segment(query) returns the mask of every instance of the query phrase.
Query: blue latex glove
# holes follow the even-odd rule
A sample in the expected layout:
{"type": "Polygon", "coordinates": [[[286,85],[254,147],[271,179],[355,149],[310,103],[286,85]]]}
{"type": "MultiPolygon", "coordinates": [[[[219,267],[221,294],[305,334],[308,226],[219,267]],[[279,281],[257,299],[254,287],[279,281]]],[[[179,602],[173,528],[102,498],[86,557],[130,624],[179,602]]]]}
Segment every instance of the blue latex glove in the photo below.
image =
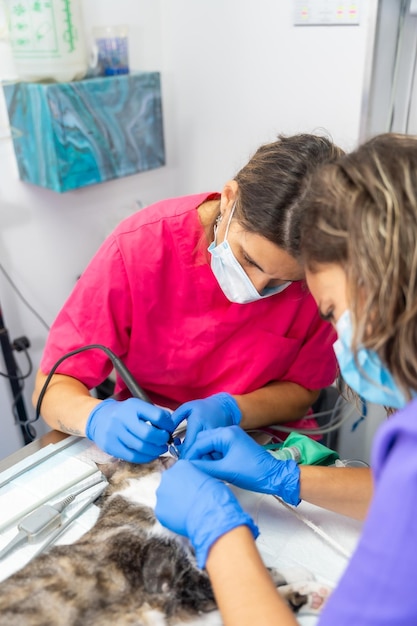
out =
{"type": "Polygon", "coordinates": [[[135,463],[146,463],[156,458],[167,451],[167,443],[174,428],[170,412],[136,398],[130,398],[124,401],[117,401],[113,399],[107,399],[97,404],[90,414],[86,426],[86,436],[97,444],[99,448],[116,457],[135,463]]]}
{"type": "Polygon", "coordinates": [[[242,415],[237,403],[231,395],[225,392],[221,392],[204,399],[190,401],[182,405],[171,415],[176,428],[184,419],[187,419],[187,428],[186,435],[181,450],[181,458],[185,454],[194,441],[198,433],[203,430],[239,424],[241,420],[242,415]]]}
{"type": "Polygon", "coordinates": [[[277,495],[290,504],[297,505],[300,501],[300,471],[296,462],[292,460],[283,461],[276,459],[268,452],[254,441],[248,434],[239,427],[233,426],[199,433],[195,442],[187,452],[186,458],[192,461],[195,466],[210,475],[228,482],[241,488],[262,493],[277,495]]]}
{"type": "Polygon", "coordinates": [[[155,511],[156,516],[161,524],[173,531],[189,538],[195,550],[198,566],[204,568],[210,548],[221,536],[238,526],[247,525],[256,539],[260,532],[249,515],[243,511],[237,499],[231,491],[224,483],[209,476],[198,469],[191,462],[180,460],[162,474],[161,482],[156,492],[157,501],[155,511]]]}

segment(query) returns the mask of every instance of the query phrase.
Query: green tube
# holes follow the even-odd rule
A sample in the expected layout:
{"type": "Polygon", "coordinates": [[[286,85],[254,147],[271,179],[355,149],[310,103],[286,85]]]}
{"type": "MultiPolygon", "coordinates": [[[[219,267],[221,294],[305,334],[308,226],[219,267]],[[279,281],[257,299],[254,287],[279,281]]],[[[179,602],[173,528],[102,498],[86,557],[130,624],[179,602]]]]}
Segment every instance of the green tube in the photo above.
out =
{"type": "Polygon", "coordinates": [[[293,432],[289,434],[283,444],[266,444],[264,447],[276,458],[282,460],[293,459],[298,463],[304,465],[321,465],[325,466],[334,464],[336,460],[340,458],[338,453],[305,435],[293,432]]]}

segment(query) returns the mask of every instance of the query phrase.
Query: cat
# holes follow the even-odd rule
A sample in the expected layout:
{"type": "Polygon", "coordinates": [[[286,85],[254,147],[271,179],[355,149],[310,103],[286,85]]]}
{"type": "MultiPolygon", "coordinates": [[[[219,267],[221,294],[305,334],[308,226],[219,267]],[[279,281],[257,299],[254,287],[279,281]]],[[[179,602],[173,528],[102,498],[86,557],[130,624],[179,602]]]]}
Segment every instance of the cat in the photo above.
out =
{"type": "MultiPolygon", "coordinates": [[[[98,466],[110,482],[98,502],[101,508],[98,519],[94,526],[73,544],[56,546],[36,558],[0,584],[0,626],[180,626],[220,626],[222,622],[207,573],[197,567],[189,541],[161,527],[154,514],[155,491],[159,483],[160,473],[176,461],[166,456],[144,465],[135,465],[121,460],[98,466]]],[[[314,608],[314,587],[291,585],[278,571],[270,569],[271,576],[287,602],[295,612],[308,603],[314,608]]]]}

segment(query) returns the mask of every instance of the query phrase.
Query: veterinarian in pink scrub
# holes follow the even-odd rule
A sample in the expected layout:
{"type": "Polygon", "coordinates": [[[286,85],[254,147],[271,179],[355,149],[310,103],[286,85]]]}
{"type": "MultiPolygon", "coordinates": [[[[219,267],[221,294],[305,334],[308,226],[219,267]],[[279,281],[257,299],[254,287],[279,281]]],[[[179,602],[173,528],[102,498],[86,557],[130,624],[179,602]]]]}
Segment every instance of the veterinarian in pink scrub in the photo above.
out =
{"type": "MultiPolygon", "coordinates": [[[[104,344],[121,359],[157,407],[138,399],[99,401],[88,393],[110,374],[113,364],[101,350],[89,350],[65,360],[53,376],[42,402],[41,415],[53,429],[88,437],[109,454],[131,461],[146,462],[166,451],[168,438],[178,423],[188,417],[187,441],[192,442],[200,429],[236,424],[245,429],[286,422],[302,428],[316,425],[314,420],[305,416],[322,388],[332,383],[337,375],[332,345],[335,337],[332,328],[320,319],[315,302],[305,286],[303,269],[296,258],[299,244],[290,237],[292,219],[303,192],[308,174],[320,164],[333,159],[341,152],[327,138],[311,135],[296,135],[260,147],[251,159],[219,193],[204,193],[161,201],[140,211],[123,221],[102,245],[82,275],[51,328],[37,377],[34,404],[53,364],[67,352],[89,344],[104,344]],[[173,422],[170,412],[159,406],[175,409],[182,405],[173,422]]],[[[124,382],[118,377],[115,392],[123,391],[124,382]]]]}
{"type": "Polygon", "coordinates": [[[296,466],[295,461],[276,461],[239,428],[232,427],[200,432],[185,457],[163,474],[157,497],[156,513],[162,523],[192,540],[200,565],[208,568],[225,626],[250,626],[254,624],[288,626],[298,623],[283,602],[262,563],[253,541],[259,531],[221,479],[254,491],[278,494],[295,506],[300,498],[343,514],[365,519],[362,537],[338,585],[327,601],[318,620],[318,626],[415,626],[417,622],[417,596],[415,586],[417,555],[417,308],[417,137],[387,134],[372,139],[353,153],[317,172],[304,200],[309,210],[301,225],[301,246],[306,266],[307,282],[323,316],[335,326],[338,336],[335,350],[342,375],[349,386],[364,399],[390,407],[394,413],[378,431],[372,450],[372,486],[369,469],[296,466]]]}

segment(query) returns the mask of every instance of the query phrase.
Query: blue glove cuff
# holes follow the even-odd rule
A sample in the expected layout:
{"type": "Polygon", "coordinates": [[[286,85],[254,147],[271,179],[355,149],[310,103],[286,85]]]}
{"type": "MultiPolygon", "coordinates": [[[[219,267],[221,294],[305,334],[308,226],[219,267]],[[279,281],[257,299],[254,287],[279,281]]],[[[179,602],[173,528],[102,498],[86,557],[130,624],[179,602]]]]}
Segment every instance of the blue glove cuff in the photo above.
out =
{"type": "Polygon", "coordinates": [[[277,468],[276,487],[272,486],[271,493],[280,497],[289,504],[296,506],[301,502],[300,497],[300,469],[297,463],[293,460],[281,461],[277,460],[277,468]]]}
{"type": "MultiPolygon", "coordinates": [[[[223,524],[221,528],[221,533],[214,525],[207,533],[201,533],[200,537],[198,537],[198,542],[195,538],[194,546],[198,565],[202,570],[205,566],[209,552],[213,544],[222,536],[236,527],[246,525],[250,530],[255,540],[259,534],[259,530],[249,515],[242,510],[239,514],[235,513],[227,517],[227,523],[223,524]]],[[[213,524],[218,523],[217,519],[213,519],[213,524]]]]}
{"type": "Polygon", "coordinates": [[[225,392],[221,392],[212,397],[218,398],[230,416],[232,421],[233,425],[239,425],[242,418],[242,414],[236,401],[231,394],[225,392]]]}
{"type": "Polygon", "coordinates": [[[216,489],[214,493],[207,489],[205,494],[204,484],[202,487],[201,498],[195,502],[193,509],[187,521],[187,533],[191,540],[195,550],[198,566],[204,568],[211,547],[219,538],[234,528],[245,525],[250,529],[255,540],[259,534],[259,530],[251,518],[241,507],[237,499],[229,488],[223,484],[219,484],[220,489],[216,489]],[[199,520],[197,527],[194,527],[195,520],[199,520]],[[201,519],[204,519],[204,524],[201,524],[201,519]]]}
{"type": "Polygon", "coordinates": [[[87,439],[94,440],[96,425],[95,416],[96,418],[97,414],[101,409],[103,405],[111,403],[117,403],[117,400],[110,398],[102,401],[95,406],[90,413],[86,423],[85,431],[87,439]]]}

